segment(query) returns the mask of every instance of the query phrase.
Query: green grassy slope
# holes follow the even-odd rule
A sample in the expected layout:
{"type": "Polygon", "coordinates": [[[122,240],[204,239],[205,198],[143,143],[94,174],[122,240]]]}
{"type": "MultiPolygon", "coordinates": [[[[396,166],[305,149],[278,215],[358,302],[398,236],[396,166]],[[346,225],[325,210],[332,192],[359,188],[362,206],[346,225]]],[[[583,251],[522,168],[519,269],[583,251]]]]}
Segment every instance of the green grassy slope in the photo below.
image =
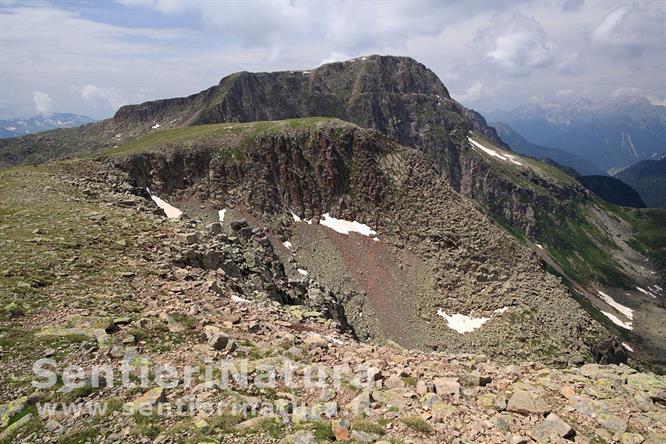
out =
{"type": "Polygon", "coordinates": [[[631,224],[634,230],[634,236],[630,243],[635,249],[652,258],[659,268],[662,276],[666,278],[666,209],[658,209],[652,208],[640,209],[636,209],[620,207],[614,207],[615,213],[631,224]]]}
{"type": "MultiPolygon", "coordinates": [[[[666,211],[651,209],[632,209],[615,206],[583,191],[575,179],[554,166],[526,156],[516,155],[515,159],[523,165],[516,165],[475,149],[473,154],[485,163],[494,174],[504,178],[522,189],[531,191],[536,196],[547,199],[549,209],[539,214],[532,237],[533,241],[542,245],[558,263],[569,277],[582,285],[594,282],[615,287],[632,287],[632,279],[624,272],[616,259],[619,249],[612,236],[598,219],[599,214],[617,218],[628,223],[634,231],[634,238],[630,244],[635,249],[659,261],[663,272],[666,253],[664,246],[666,234],[666,211]],[[564,192],[571,194],[570,199],[562,200],[558,195],[564,192]]],[[[486,208],[493,220],[519,239],[524,240],[524,236],[507,222],[504,215],[494,213],[492,209],[486,208]]],[[[503,150],[475,132],[471,137],[479,143],[502,154],[503,150]]]]}
{"type": "Polygon", "coordinates": [[[104,151],[103,155],[111,156],[128,155],[151,151],[162,148],[166,145],[176,145],[180,148],[195,147],[208,141],[227,140],[231,143],[242,145],[262,134],[275,131],[302,128],[307,129],[326,123],[347,124],[338,119],[326,117],[311,117],[276,121],[266,121],[242,123],[231,123],[200,125],[170,129],[149,134],[130,141],[115,148],[104,151]]]}

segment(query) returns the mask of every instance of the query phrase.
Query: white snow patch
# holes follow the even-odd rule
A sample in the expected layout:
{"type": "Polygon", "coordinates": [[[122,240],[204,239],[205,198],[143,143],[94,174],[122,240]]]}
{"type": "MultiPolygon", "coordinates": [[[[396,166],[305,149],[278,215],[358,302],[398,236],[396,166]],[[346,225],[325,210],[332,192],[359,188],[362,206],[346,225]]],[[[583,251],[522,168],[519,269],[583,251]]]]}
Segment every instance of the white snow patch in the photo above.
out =
{"type": "Polygon", "coordinates": [[[325,335],[321,335],[317,333],[313,332],[308,332],[307,331],[306,336],[311,337],[320,337],[326,340],[331,343],[333,343],[339,345],[343,345],[345,342],[330,336],[325,335]]]}
{"type": "Polygon", "coordinates": [[[626,349],[631,352],[634,352],[634,349],[627,344],[628,343],[622,342],[622,346],[626,349]]]}
{"type": "Polygon", "coordinates": [[[622,314],[630,320],[628,324],[631,324],[631,320],[633,320],[633,312],[634,310],[628,307],[618,303],[610,296],[603,292],[599,291],[598,292],[604,302],[622,314]]]}
{"type": "Polygon", "coordinates": [[[495,308],[494,313],[498,313],[501,314],[509,310],[509,307],[501,307],[503,308],[496,309],[495,308]]]}
{"type": "Polygon", "coordinates": [[[286,241],[282,243],[284,244],[283,245],[288,249],[292,249],[292,245],[290,241],[286,241]]]}
{"type": "Polygon", "coordinates": [[[656,296],[649,291],[647,291],[644,289],[640,287],[636,287],[637,290],[656,299],[656,296]]]}
{"type": "Polygon", "coordinates": [[[149,194],[151,198],[165,213],[168,218],[179,218],[183,213],[182,211],[175,207],[158,197],[152,194],[149,188],[146,188],[146,190],[149,194]]]}
{"type": "Polygon", "coordinates": [[[309,224],[313,224],[311,220],[304,220],[302,219],[292,211],[290,209],[290,212],[295,222],[303,222],[303,221],[309,224]]]}
{"type": "Polygon", "coordinates": [[[505,153],[504,156],[509,159],[509,161],[517,165],[521,165],[523,164],[514,159],[517,156],[505,153]]]}
{"type": "Polygon", "coordinates": [[[603,314],[608,318],[615,324],[621,327],[629,330],[633,330],[633,327],[632,322],[624,322],[622,321],[614,315],[610,313],[603,311],[600,312],[603,314]]]}
{"type": "Polygon", "coordinates": [[[338,339],[334,338],[330,336],[323,336],[326,340],[330,342],[338,345],[342,345],[346,343],[345,342],[338,339]]]}
{"type": "Polygon", "coordinates": [[[448,327],[456,331],[461,334],[471,332],[479,328],[491,318],[480,317],[482,318],[475,318],[466,315],[458,314],[447,315],[443,309],[438,309],[437,314],[443,317],[447,322],[448,327]]]}
{"type": "Polygon", "coordinates": [[[538,247],[538,248],[542,250],[544,249],[543,246],[537,243],[534,244],[538,247]]]}
{"type": "Polygon", "coordinates": [[[523,165],[514,159],[515,156],[510,154],[504,154],[492,149],[488,148],[469,137],[467,138],[472,144],[474,146],[491,156],[496,157],[504,161],[507,161],[517,165],[523,165]]]}
{"type": "Polygon", "coordinates": [[[377,232],[371,229],[368,225],[362,224],[356,221],[348,221],[331,217],[329,213],[325,213],[320,221],[320,224],[328,227],[339,233],[346,234],[353,232],[355,232],[365,236],[372,237],[374,241],[378,241],[377,232]]]}
{"type": "Polygon", "coordinates": [[[308,272],[306,270],[299,268],[298,267],[297,272],[304,276],[307,276],[308,274],[308,272]]]}
{"type": "Polygon", "coordinates": [[[222,209],[221,211],[220,209],[218,213],[219,217],[219,221],[222,222],[224,221],[225,215],[227,210],[226,209],[222,209]]]}
{"type": "Polygon", "coordinates": [[[150,128],[154,129],[158,129],[160,126],[159,122],[158,124],[157,122],[155,125],[150,128]]]}
{"type": "Polygon", "coordinates": [[[235,295],[233,295],[232,294],[231,299],[233,302],[242,303],[252,303],[252,301],[245,299],[235,295]]]}

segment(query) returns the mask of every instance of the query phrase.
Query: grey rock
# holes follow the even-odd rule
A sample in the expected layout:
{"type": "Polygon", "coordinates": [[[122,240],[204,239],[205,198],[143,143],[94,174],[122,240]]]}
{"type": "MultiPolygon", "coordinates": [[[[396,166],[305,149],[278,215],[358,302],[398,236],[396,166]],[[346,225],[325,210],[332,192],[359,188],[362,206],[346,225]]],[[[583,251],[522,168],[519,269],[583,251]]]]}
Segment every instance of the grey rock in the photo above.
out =
{"type": "Polygon", "coordinates": [[[353,430],[351,436],[352,440],[359,443],[373,443],[380,439],[378,435],[361,431],[353,430]]]}
{"type": "Polygon", "coordinates": [[[231,337],[221,332],[216,332],[209,338],[208,344],[214,349],[220,351],[224,350],[229,351],[233,351],[236,347],[234,342],[231,337]]]}
{"type": "Polygon", "coordinates": [[[575,431],[571,426],[561,419],[558,415],[551,413],[532,430],[532,437],[539,442],[548,442],[551,437],[555,436],[561,438],[569,438],[575,435],[575,431]]]}
{"type": "Polygon", "coordinates": [[[437,378],[433,380],[435,391],[438,395],[451,398],[455,401],[459,400],[460,396],[460,392],[461,386],[457,379],[458,378],[447,378],[443,377],[441,378],[437,378]]]}
{"type": "Polygon", "coordinates": [[[314,435],[311,431],[301,430],[295,433],[293,439],[293,444],[317,444],[317,441],[314,435]]]}
{"type": "Polygon", "coordinates": [[[210,234],[220,234],[222,231],[222,224],[219,222],[215,222],[208,224],[206,228],[210,234]]]}
{"type": "Polygon", "coordinates": [[[542,416],[550,412],[550,408],[546,402],[534,393],[527,391],[528,390],[516,389],[508,403],[507,407],[507,411],[527,415],[536,414],[542,416]]]}
{"type": "Polygon", "coordinates": [[[180,242],[190,245],[192,244],[196,244],[198,239],[197,233],[193,232],[194,233],[188,233],[180,234],[179,233],[177,237],[180,242]]]}
{"type": "Polygon", "coordinates": [[[622,419],[616,416],[609,414],[602,414],[597,417],[597,421],[600,426],[610,431],[622,433],[626,431],[627,427],[627,423],[622,419]]]}

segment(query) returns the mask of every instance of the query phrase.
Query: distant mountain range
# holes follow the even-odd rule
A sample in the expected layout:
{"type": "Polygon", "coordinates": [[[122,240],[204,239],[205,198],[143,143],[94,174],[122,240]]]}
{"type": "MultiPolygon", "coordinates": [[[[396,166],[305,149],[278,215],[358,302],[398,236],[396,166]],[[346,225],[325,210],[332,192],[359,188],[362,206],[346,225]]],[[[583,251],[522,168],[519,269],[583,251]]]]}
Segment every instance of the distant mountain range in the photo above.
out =
{"type": "Polygon", "coordinates": [[[56,113],[48,115],[38,115],[33,117],[22,119],[18,119],[0,120],[0,138],[10,138],[61,128],[66,128],[77,127],[86,124],[95,122],[95,120],[87,116],[71,113],[56,113]]]}
{"type": "Polygon", "coordinates": [[[634,97],[623,97],[599,102],[583,99],[565,103],[538,103],[522,105],[510,111],[499,110],[485,114],[489,120],[507,124],[530,142],[537,145],[564,150],[588,161],[600,169],[611,173],[642,160],[653,159],[666,152],[666,107],[654,105],[644,98],[634,97]]]}
{"type": "Polygon", "coordinates": [[[501,139],[511,147],[511,149],[521,154],[527,155],[542,160],[549,159],[560,165],[573,168],[579,173],[583,175],[601,175],[605,173],[592,163],[576,155],[564,150],[555,148],[541,146],[531,143],[513,129],[511,126],[501,122],[491,122],[490,125],[494,127],[501,139]]]}
{"type": "Polygon", "coordinates": [[[644,201],[649,207],[666,208],[666,156],[658,160],[644,160],[620,172],[616,177],[628,184],[638,191],[644,201]]]}

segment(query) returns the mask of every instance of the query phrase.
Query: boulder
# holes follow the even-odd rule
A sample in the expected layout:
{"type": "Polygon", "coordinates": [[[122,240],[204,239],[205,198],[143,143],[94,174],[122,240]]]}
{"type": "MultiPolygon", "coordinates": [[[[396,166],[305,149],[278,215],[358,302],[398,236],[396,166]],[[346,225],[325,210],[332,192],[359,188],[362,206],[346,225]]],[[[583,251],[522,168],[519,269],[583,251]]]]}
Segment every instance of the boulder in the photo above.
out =
{"type": "Polygon", "coordinates": [[[379,438],[379,436],[375,434],[361,431],[353,431],[351,436],[353,441],[359,443],[367,444],[368,443],[372,443],[376,442],[379,438]]]}
{"type": "Polygon", "coordinates": [[[137,409],[141,408],[143,406],[154,406],[159,403],[166,401],[166,390],[162,387],[156,387],[146,392],[142,395],[132,401],[132,405],[137,409]]]}
{"type": "Polygon", "coordinates": [[[220,351],[224,350],[230,352],[234,351],[236,349],[236,345],[232,338],[222,332],[219,332],[212,334],[212,335],[207,343],[214,349],[220,351]]]}
{"type": "Polygon", "coordinates": [[[299,430],[294,434],[293,439],[293,444],[317,444],[317,440],[312,432],[304,430],[299,430]]]}
{"type": "Polygon", "coordinates": [[[220,234],[222,231],[222,224],[219,222],[215,222],[208,224],[206,228],[210,234],[220,234]]]}
{"type": "Polygon", "coordinates": [[[332,431],[337,441],[348,441],[350,438],[350,432],[351,424],[346,420],[341,418],[339,419],[334,419],[331,424],[332,431]]]}
{"type": "Polygon", "coordinates": [[[575,435],[575,431],[571,426],[561,419],[558,415],[551,413],[545,419],[535,426],[532,432],[532,437],[539,442],[549,442],[551,437],[565,438],[569,438],[575,435]]]}
{"type": "Polygon", "coordinates": [[[621,341],[617,338],[611,337],[598,342],[592,347],[591,352],[596,362],[603,365],[627,363],[628,356],[626,350],[623,346],[621,341]]]}
{"type": "Polygon", "coordinates": [[[191,233],[184,233],[178,234],[177,239],[181,242],[185,244],[191,245],[192,244],[196,244],[198,239],[197,233],[193,232],[191,233]]]}
{"type": "Polygon", "coordinates": [[[441,377],[433,380],[433,382],[435,389],[435,393],[441,396],[450,398],[454,401],[458,401],[460,397],[461,384],[454,378],[441,377]]]}
{"type": "Polygon", "coordinates": [[[384,386],[389,389],[394,389],[403,388],[405,387],[405,383],[400,375],[396,374],[394,374],[387,378],[384,382],[384,386]]]}
{"type": "Polygon", "coordinates": [[[516,389],[508,403],[507,407],[507,411],[526,415],[531,415],[533,414],[543,416],[550,412],[550,408],[546,402],[536,394],[526,390],[516,389]]]}

